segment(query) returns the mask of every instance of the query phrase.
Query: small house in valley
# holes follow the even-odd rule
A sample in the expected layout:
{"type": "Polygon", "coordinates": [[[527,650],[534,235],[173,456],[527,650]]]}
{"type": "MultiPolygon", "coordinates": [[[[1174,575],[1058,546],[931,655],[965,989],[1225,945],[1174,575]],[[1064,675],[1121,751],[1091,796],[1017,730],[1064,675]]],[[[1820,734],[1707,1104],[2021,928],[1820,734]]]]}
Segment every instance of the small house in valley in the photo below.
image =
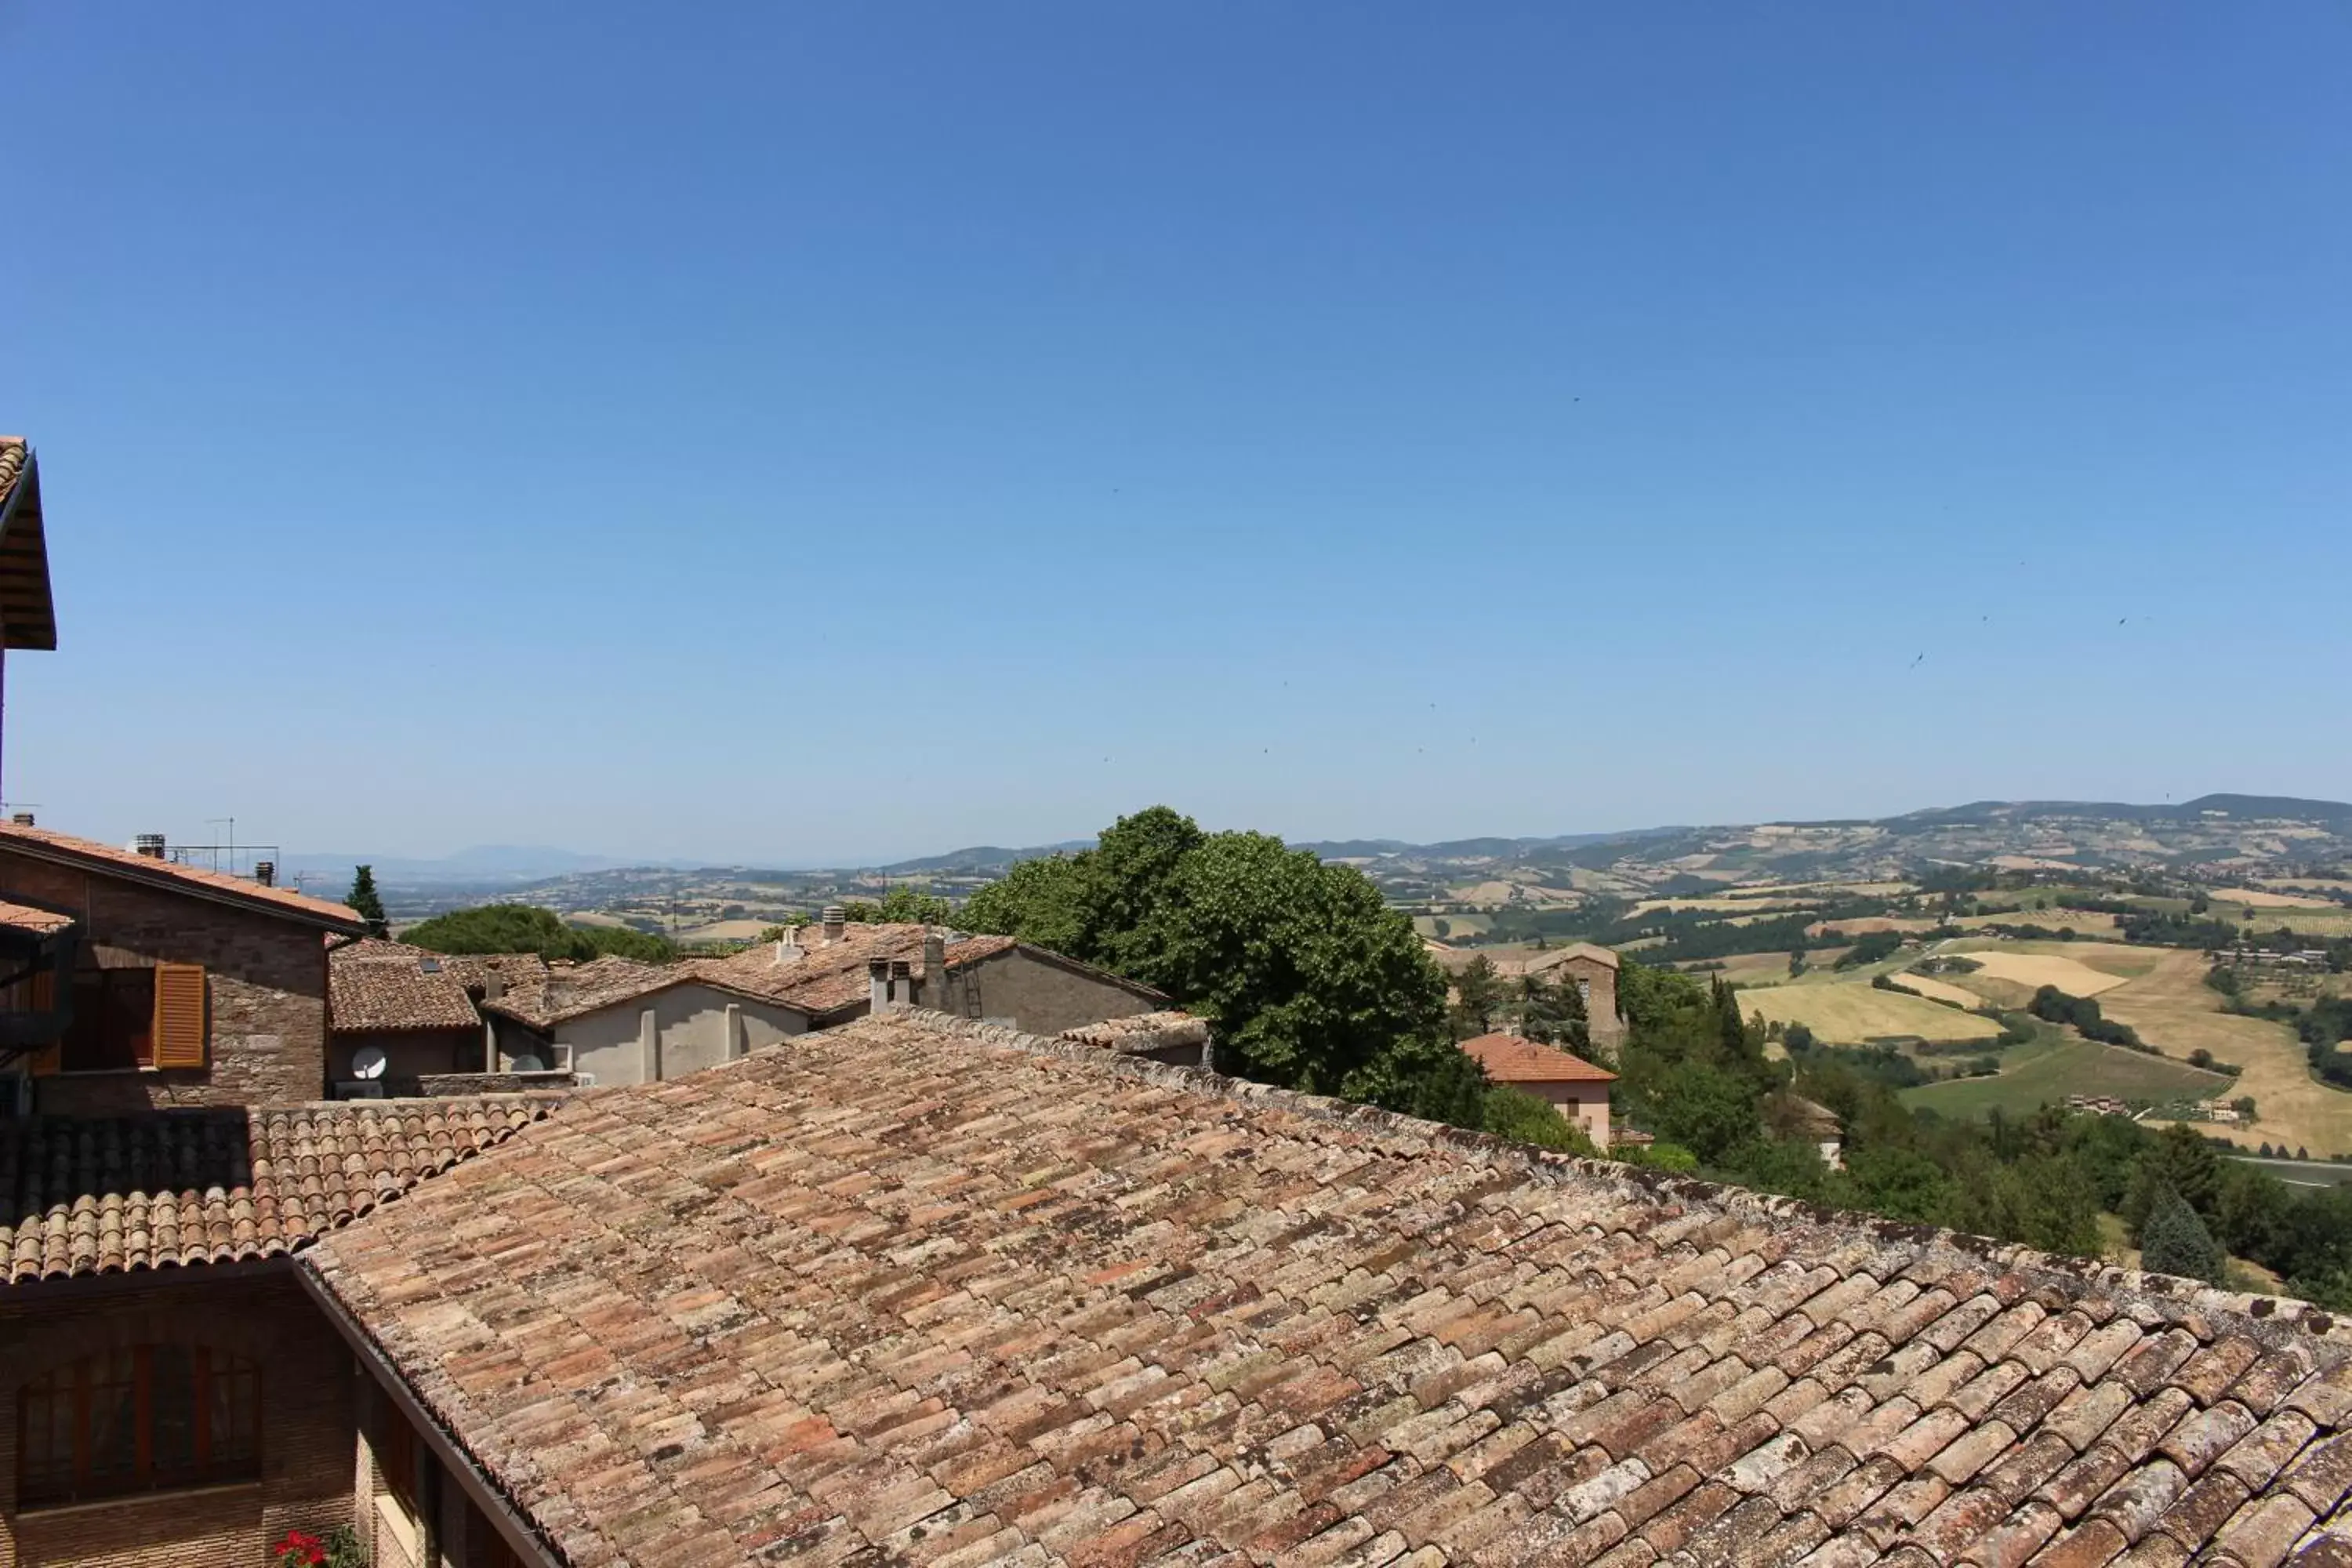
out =
{"type": "Polygon", "coordinates": [[[1490,1081],[1528,1092],[1551,1103],[1564,1117],[1577,1124],[1601,1151],[1611,1147],[1609,1087],[1617,1076],[1569,1052],[1514,1034],[1495,1033],[1463,1041],[1459,1047],[1479,1063],[1490,1081]]]}

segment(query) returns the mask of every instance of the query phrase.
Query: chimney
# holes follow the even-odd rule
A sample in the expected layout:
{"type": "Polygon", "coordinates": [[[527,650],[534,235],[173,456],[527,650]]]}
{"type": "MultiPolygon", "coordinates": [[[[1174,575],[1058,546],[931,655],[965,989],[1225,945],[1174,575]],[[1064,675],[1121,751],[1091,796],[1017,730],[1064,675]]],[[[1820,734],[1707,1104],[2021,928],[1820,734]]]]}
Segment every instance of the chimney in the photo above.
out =
{"type": "Polygon", "coordinates": [[[946,944],[944,933],[937,927],[928,928],[922,943],[924,1003],[935,1010],[946,1011],[946,944]]]}
{"type": "Polygon", "coordinates": [[[911,963],[905,959],[895,959],[888,962],[888,994],[890,1002],[896,1006],[910,1006],[913,1002],[913,984],[911,963]]]}
{"type": "Polygon", "coordinates": [[[889,980],[889,963],[886,958],[877,956],[868,959],[867,968],[869,980],[869,1013],[878,1015],[887,1010],[890,1003],[889,980]]]}
{"type": "Polygon", "coordinates": [[[274,862],[269,860],[258,860],[254,864],[253,872],[255,880],[261,886],[266,888],[274,886],[276,868],[274,862]]]}
{"type": "Polygon", "coordinates": [[[780,967],[796,962],[803,956],[803,951],[797,942],[797,927],[788,925],[783,928],[783,933],[775,942],[773,952],[773,963],[780,967]]]}
{"type": "Polygon", "coordinates": [[[160,860],[165,858],[165,836],[159,833],[142,833],[135,836],[133,849],[140,857],[160,860]]]}
{"type": "Polygon", "coordinates": [[[30,812],[18,812],[14,814],[11,820],[15,826],[29,827],[36,826],[34,814],[30,812]]]}
{"type": "Polygon", "coordinates": [[[828,945],[844,941],[845,933],[845,910],[839,905],[830,905],[824,908],[822,911],[824,940],[828,945]]]}
{"type": "Polygon", "coordinates": [[[484,986],[484,1000],[496,1001],[501,999],[506,988],[506,981],[502,970],[495,966],[486,968],[484,986]]]}

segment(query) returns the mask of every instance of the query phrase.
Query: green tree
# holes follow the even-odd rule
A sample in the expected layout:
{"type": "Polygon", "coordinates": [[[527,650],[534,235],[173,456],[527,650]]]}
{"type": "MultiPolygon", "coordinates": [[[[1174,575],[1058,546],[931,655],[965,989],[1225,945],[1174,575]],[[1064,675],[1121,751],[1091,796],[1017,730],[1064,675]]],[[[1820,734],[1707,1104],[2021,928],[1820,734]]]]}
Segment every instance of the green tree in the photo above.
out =
{"type": "Polygon", "coordinates": [[[1807,970],[1807,962],[1804,951],[1801,948],[1790,951],[1788,957],[1788,974],[1792,979],[1801,975],[1807,970]]]}
{"type": "Polygon", "coordinates": [[[2142,1267],[2147,1270],[2200,1279],[2215,1285],[2223,1282],[2227,1258],[2193,1208],[2168,1185],[2160,1185],[2156,1193],[2141,1235],[2142,1267]]]}
{"type": "Polygon", "coordinates": [[[1502,1013],[1506,998],[1506,988],[1490,959],[1481,953],[1456,973],[1454,980],[1454,997],[1449,1005],[1449,1024],[1454,1039],[1470,1039],[1490,1032],[1502,1013]]]}
{"type": "Polygon", "coordinates": [[[1159,805],[1115,822],[1093,848],[1056,859],[1027,861],[965,903],[963,922],[975,929],[1008,933],[1159,987],[1217,1027],[1219,1064],[1244,1076],[1318,1093],[1344,1095],[1395,1109],[1477,1126],[1485,1079],[1450,1041],[1444,975],[1428,957],[1407,916],[1386,907],[1377,889],[1355,868],[1328,864],[1266,834],[1203,832],[1181,814],[1159,805]]]}
{"type": "Polygon", "coordinates": [[[345,903],[363,921],[367,936],[385,939],[389,934],[388,918],[373,875],[372,865],[360,865],[355,868],[355,875],[345,903]]]}
{"type": "Polygon", "coordinates": [[[1593,1157],[1600,1152],[1579,1125],[1561,1115],[1553,1105],[1535,1095],[1507,1085],[1491,1088],[1485,1098],[1483,1110],[1484,1130],[1511,1141],[1593,1157]]]}
{"type": "Polygon", "coordinates": [[[1659,1135],[1691,1151],[1705,1164],[1714,1165],[1733,1149],[1759,1136],[1758,1100],[1752,1086],[1741,1078],[1700,1062],[1686,1062],[1671,1069],[1652,1097],[1649,1119],[1659,1135]]]}
{"type": "Polygon", "coordinates": [[[891,887],[878,901],[851,900],[842,906],[846,921],[861,923],[888,923],[948,924],[954,911],[949,900],[901,884],[891,887]]]}
{"type": "Polygon", "coordinates": [[[1538,974],[1523,978],[1519,1004],[1523,1032],[1529,1038],[1576,1053],[1591,1052],[1587,1010],[1580,989],[1571,982],[1548,982],[1538,974]]]}
{"type": "Polygon", "coordinates": [[[2221,1162],[2210,1143],[2187,1125],[2174,1123],[2166,1127],[2141,1154],[2131,1191],[2125,1200],[2123,1215],[2135,1236],[2144,1236],[2144,1229],[2161,1193],[2169,1191],[2200,1215],[2213,1213],[2221,1181],[2221,1162]]]}
{"type": "Polygon", "coordinates": [[[588,961],[608,953],[648,963],[666,963],[676,957],[676,949],[666,938],[627,928],[571,926],[550,910],[507,902],[453,911],[425,921],[404,934],[406,942],[431,951],[451,953],[536,952],[549,960],[588,961]]]}
{"type": "Polygon", "coordinates": [[[1078,886],[1087,873],[1083,852],[1077,856],[1058,855],[1016,862],[1005,877],[975,891],[962,906],[959,921],[965,930],[1013,936],[1051,951],[1089,962],[1096,958],[1081,917],[1078,886]]]}

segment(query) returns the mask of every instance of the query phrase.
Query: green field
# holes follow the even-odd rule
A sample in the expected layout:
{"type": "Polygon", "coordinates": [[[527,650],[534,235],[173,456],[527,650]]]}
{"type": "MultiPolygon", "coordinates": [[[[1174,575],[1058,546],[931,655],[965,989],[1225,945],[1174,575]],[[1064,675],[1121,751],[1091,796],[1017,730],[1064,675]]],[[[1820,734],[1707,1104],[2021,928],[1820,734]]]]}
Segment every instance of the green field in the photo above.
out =
{"type": "Polygon", "coordinates": [[[1955,1118],[1976,1118],[1997,1107],[2011,1114],[2025,1114],[2046,1103],[2063,1103],[2069,1094],[2109,1095],[2129,1100],[2168,1100],[2226,1097],[2234,1090],[2233,1079],[2173,1060],[2070,1037],[2060,1038],[2046,1037],[2001,1053],[2002,1070],[1998,1076],[1949,1080],[1900,1091],[1903,1101],[1915,1108],[1927,1108],[1955,1118]]]}
{"type": "Polygon", "coordinates": [[[2273,931],[2282,929],[2319,938],[2332,938],[2352,934],[2352,910],[2341,908],[2324,910],[2256,907],[2251,910],[2216,898],[2213,901],[2213,915],[2254,931],[2273,931]],[[2243,918],[2251,912],[2252,920],[2243,918]]]}

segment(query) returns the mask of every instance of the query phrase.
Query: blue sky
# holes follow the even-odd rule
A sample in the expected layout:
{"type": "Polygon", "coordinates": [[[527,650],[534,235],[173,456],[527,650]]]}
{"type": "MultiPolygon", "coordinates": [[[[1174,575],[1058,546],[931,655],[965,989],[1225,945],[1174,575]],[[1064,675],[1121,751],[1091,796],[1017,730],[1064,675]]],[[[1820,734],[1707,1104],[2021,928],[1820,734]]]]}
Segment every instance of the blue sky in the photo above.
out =
{"type": "Polygon", "coordinates": [[[1076,837],[1150,802],[1295,837],[1439,837],[1895,812],[1979,797],[2182,798],[2209,790],[2352,795],[2352,11],[2280,5],[1591,6],[292,5],[0,6],[11,209],[0,419],[40,451],[63,645],[9,667],[5,792],[69,830],[194,837],[231,812],[244,838],[406,855],[519,841],[620,854],[818,862],[1076,837]]]}

